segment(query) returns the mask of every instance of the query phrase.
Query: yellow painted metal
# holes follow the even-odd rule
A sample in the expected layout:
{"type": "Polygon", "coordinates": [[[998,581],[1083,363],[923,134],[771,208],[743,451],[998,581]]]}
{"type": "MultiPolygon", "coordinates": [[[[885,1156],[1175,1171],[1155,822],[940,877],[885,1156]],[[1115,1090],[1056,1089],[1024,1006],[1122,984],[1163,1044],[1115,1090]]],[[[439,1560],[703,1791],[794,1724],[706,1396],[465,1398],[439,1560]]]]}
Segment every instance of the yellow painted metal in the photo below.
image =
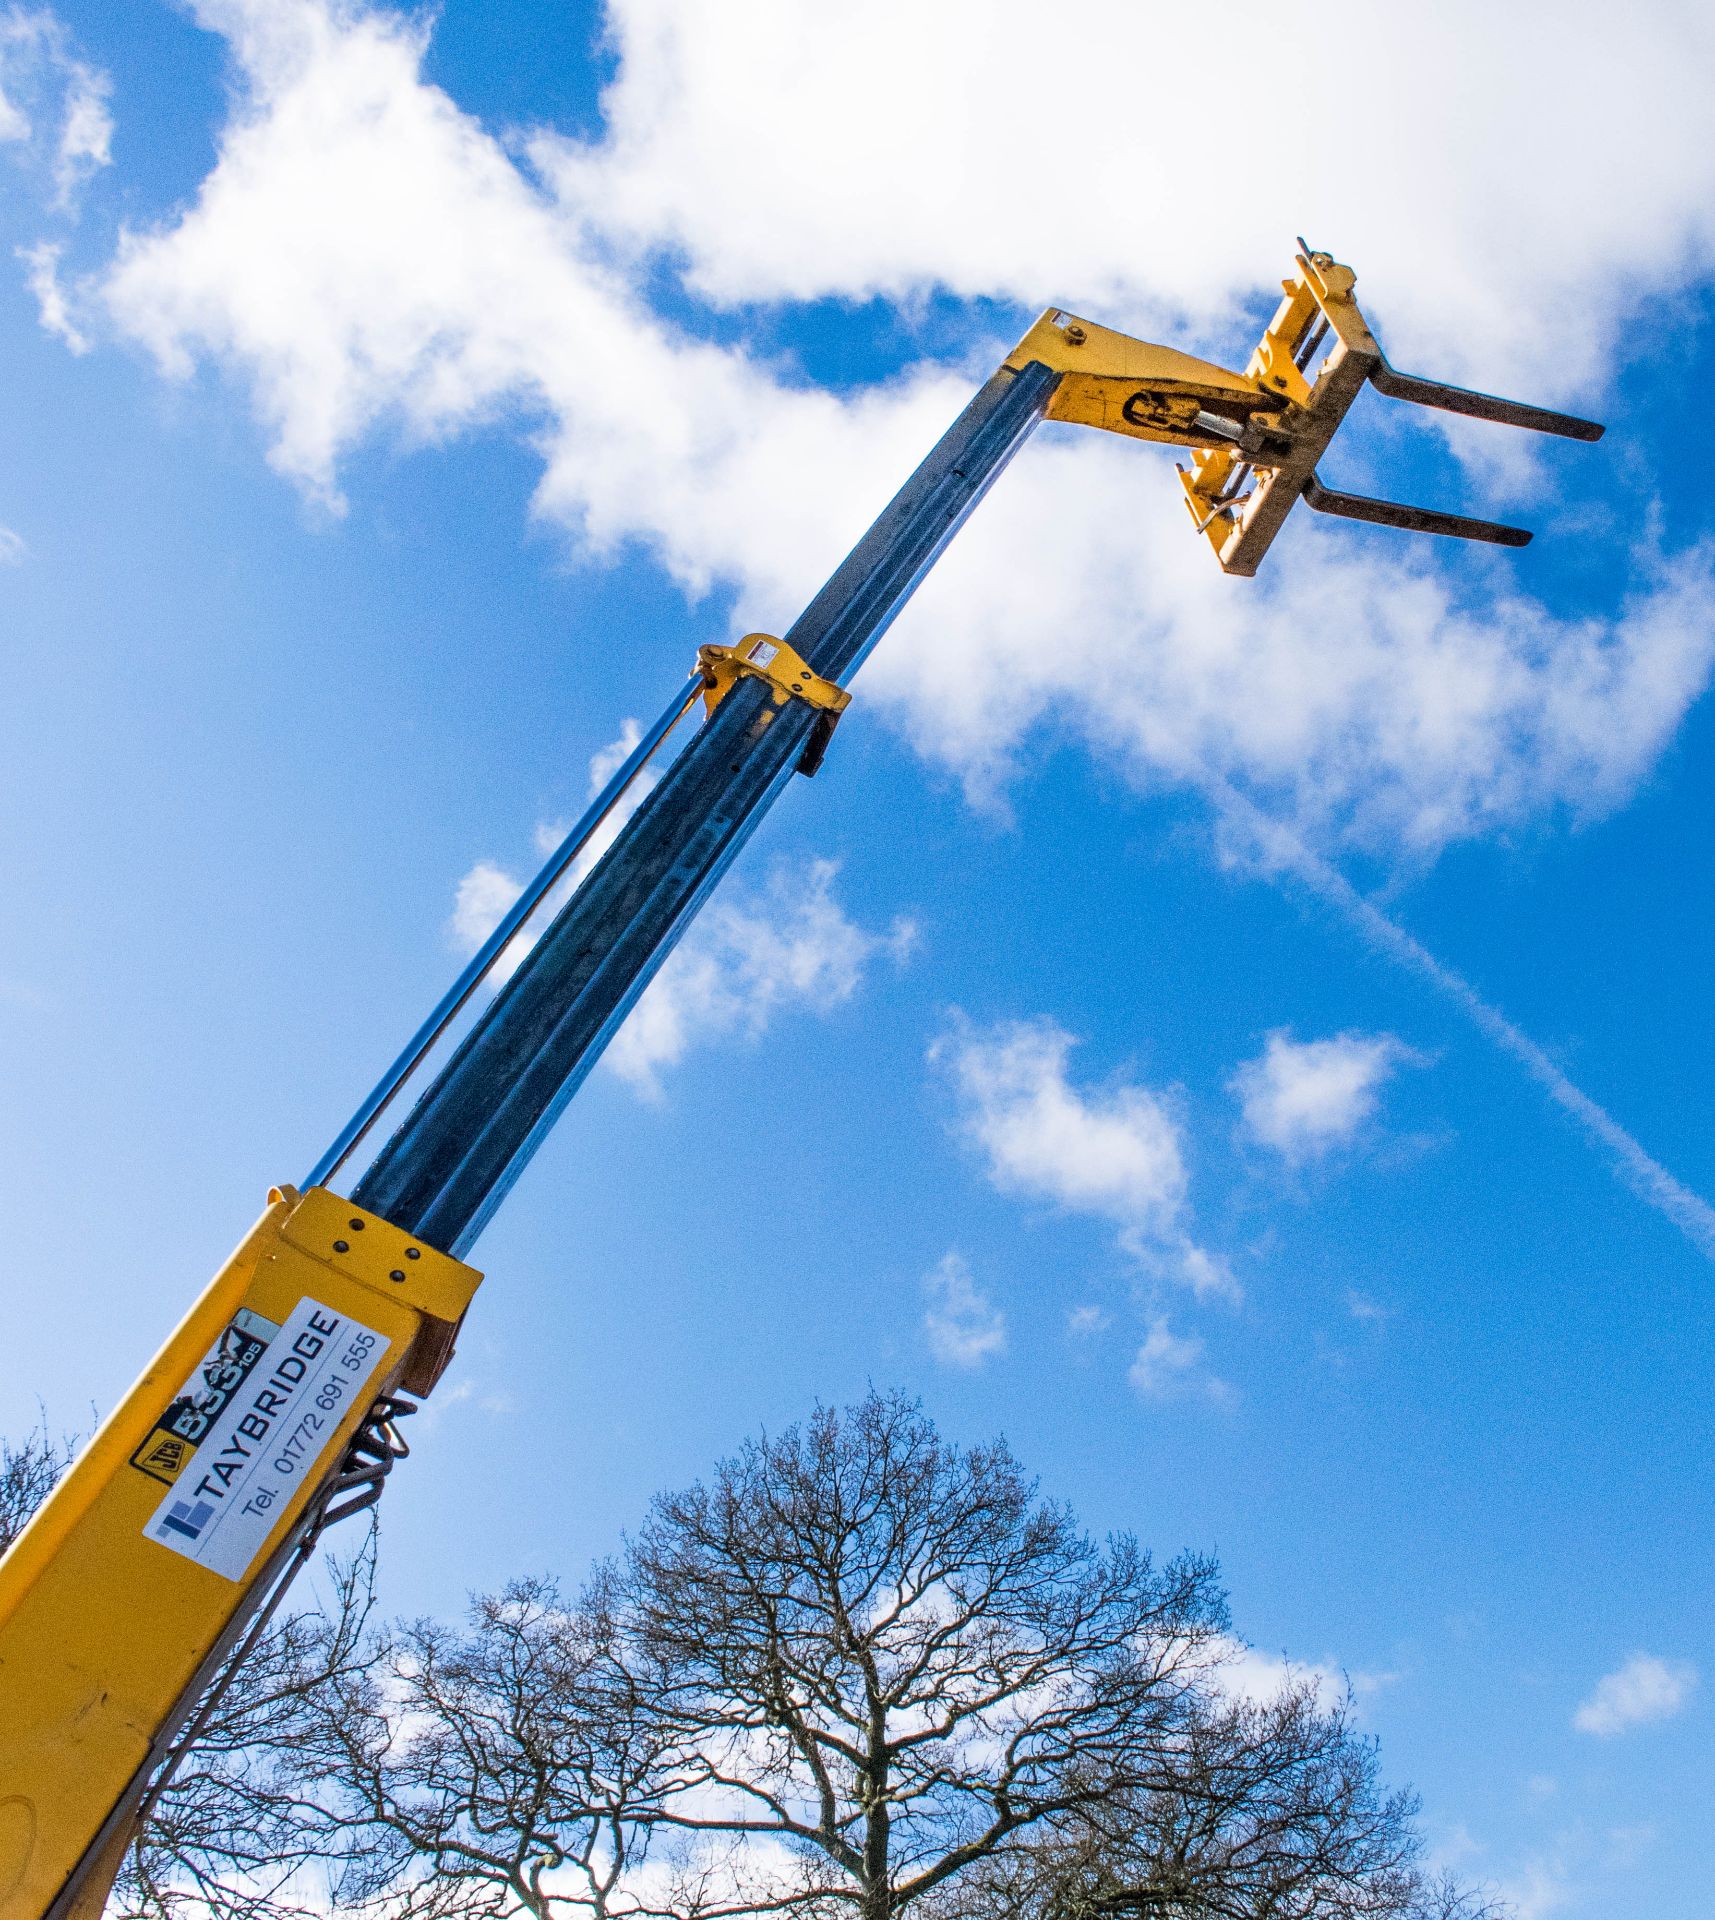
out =
{"type": "Polygon", "coordinates": [[[1356,276],[1325,253],[1299,253],[1294,277],[1283,282],[1283,300],[1242,373],[1116,332],[1057,308],[1045,310],[1003,364],[1016,369],[1037,360],[1062,374],[1047,416],[1131,437],[1186,446],[1192,459],[1179,471],[1193,520],[1226,572],[1252,574],[1368,375],[1382,357],[1352,296],[1356,276]],[[1325,319],[1333,343],[1311,381],[1295,359],[1311,328],[1325,319]]]}
{"type": "Polygon", "coordinates": [[[706,711],[711,714],[741,677],[758,677],[770,685],[777,707],[792,697],[837,716],[850,704],[851,693],[814,672],[796,651],[775,636],[752,632],[732,646],[703,645],[698,652],[706,711]]]}
{"type": "Polygon", "coordinates": [[[1051,307],[1036,321],[1004,364],[1015,369],[1037,360],[1064,374],[1048,407],[1048,417],[1142,439],[1181,445],[1221,444],[1219,439],[1198,428],[1196,414],[1207,409],[1244,420],[1260,412],[1271,420],[1276,401],[1252,379],[1169,347],[1147,343],[1051,307]]]}
{"type": "MultiPolygon", "coordinates": [[[[0,1920],[39,1920],[73,1873],[255,1583],[331,1472],[377,1396],[400,1390],[423,1394],[438,1378],[480,1274],[325,1189],[278,1188],[255,1226],[0,1563],[0,1920]],[[242,1357],[262,1380],[285,1373],[290,1358],[269,1342],[296,1312],[306,1326],[351,1328],[354,1370],[311,1431],[302,1419],[292,1439],[255,1432],[261,1447],[293,1445],[292,1484],[247,1524],[256,1541],[245,1566],[229,1576],[147,1536],[174,1495],[219,1497],[222,1465],[196,1442],[239,1389],[226,1363],[242,1357]]],[[[110,1852],[79,1908],[96,1914],[117,1860],[110,1852]]]]}
{"type": "Polygon", "coordinates": [[[1234,445],[1193,451],[1190,464],[1178,469],[1193,521],[1208,540],[1225,572],[1252,576],[1372,370],[1381,363],[1381,352],[1353,297],[1355,274],[1323,252],[1296,255],[1297,275],[1282,282],[1283,299],[1246,367],[1247,377],[1278,388],[1290,402],[1268,459],[1250,459],[1234,445]],[[1293,351],[1319,321],[1326,321],[1331,343],[1311,383],[1294,363],[1293,351]],[[1251,491],[1241,491],[1248,477],[1251,491]]]}

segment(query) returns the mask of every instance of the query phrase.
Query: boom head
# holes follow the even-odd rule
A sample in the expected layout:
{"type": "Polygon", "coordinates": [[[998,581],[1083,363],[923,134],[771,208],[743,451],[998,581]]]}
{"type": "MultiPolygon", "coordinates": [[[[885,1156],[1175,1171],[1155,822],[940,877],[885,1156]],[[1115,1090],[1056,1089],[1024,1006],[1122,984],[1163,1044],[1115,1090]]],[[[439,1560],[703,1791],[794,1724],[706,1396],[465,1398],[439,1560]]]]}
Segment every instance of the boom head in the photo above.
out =
{"type": "Polygon", "coordinates": [[[1190,463],[1178,468],[1193,522],[1227,573],[1252,576],[1294,503],[1302,498],[1314,511],[1406,530],[1516,547],[1529,543],[1528,529],[1336,491],[1320,483],[1317,465],[1364,384],[1405,402],[1586,442],[1601,438],[1603,426],[1573,416],[1399,373],[1391,366],[1353,298],[1354,272],[1300,241],[1295,276],[1282,282],[1284,298],[1241,374],[1168,348],[1144,343],[1057,309],[1045,311],[1004,364],[1017,370],[1036,360],[1062,374],[1046,416],[1191,449],[1190,463]]]}

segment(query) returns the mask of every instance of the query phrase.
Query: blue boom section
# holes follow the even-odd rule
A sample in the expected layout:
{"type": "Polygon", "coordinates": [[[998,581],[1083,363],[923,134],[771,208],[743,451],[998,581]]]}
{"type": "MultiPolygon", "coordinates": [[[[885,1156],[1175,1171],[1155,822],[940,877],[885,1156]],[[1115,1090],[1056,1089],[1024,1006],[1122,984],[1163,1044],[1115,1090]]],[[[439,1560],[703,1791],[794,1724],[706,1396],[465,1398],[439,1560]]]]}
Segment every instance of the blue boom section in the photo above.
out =
{"type": "MultiPolygon", "coordinates": [[[[633,1004],[798,765],[817,715],[800,700],[776,706],[767,685],[748,677],[736,683],[458,1048],[350,1194],[353,1201],[455,1256],[465,1255],[633,1004]]],[[[1002,369],[977,394],[784,638],[820,676],[840,683],[850,677],[1045,410],[1060,376],[1035,361],[1019,372],[1002,369]]]]}

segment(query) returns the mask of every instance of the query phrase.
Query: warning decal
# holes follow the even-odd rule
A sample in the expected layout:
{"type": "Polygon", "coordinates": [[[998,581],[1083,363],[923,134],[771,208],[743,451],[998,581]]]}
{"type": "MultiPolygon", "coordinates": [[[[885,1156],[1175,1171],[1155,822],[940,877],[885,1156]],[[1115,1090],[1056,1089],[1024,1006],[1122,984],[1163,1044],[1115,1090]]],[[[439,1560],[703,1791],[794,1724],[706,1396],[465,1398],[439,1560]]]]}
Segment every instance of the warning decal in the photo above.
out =
{"type": "MultiPolygon", "coordinates": [[[[361,1398],[388,1349],[384,1336],[313,1299],[304,1298],[254,1356],[194,1442],[168,1426],[172,1408],[132,1461],[169,1485],[170,1491],[144,1530],[147,1537],[234,1581],[244,1578],[293,1492],[314,1474],[344,1415],[361,1398]],[[176,1458],[170,1449],[175,1441],[184,1450],[176,1458]]],[[[257,1322],[248,1331],[254,1337],[271,1323],[257,1322]]]]}

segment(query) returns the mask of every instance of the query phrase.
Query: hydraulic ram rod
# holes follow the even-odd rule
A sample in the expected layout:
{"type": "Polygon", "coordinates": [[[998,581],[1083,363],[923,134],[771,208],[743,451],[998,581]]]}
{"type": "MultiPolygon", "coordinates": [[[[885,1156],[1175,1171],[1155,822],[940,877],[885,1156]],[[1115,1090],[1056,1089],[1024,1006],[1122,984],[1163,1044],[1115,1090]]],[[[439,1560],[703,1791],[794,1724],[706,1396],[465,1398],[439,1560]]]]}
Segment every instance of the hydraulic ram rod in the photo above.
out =
{"type": "MultiPolygon", "coordinates": [[[[636,1000],[794,770],[816,717],[800,700],[775,705],[765,684],[745,679],[727,695],[472,1030],[352,1191],[355,1203],[458,1258],[470,1247],[636,1000]]],[[[975,397],[784,638],[819,676],[840,683],[859,665],[963,521],[1043,414],[1061,376],[1034,362],[998,372],[975,397]]]]}

